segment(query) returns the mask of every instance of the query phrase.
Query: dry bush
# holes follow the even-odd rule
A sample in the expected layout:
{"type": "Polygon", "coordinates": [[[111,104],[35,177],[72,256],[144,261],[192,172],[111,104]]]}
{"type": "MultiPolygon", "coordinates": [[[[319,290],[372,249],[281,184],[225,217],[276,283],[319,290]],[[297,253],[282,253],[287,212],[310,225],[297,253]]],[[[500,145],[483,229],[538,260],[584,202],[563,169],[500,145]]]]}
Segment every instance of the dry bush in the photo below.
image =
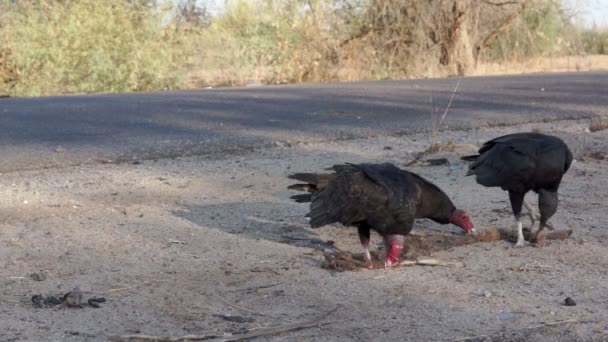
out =
{"type": "Polygon", "coordinates": [[[196,64],[199,71],[193,75],[194,83],[201,85],[241,85],[251,82],[276,83],[294,83],[308,81],[319,81],[336,80],[336,66],[338,59],[336,48],[339,34],[335,29],[338,25],[332,22],[332,0],[313,0],[305,2],[267,1],[240,1],[230,2],[224,13],[214,18],[209,26],[200,30],[197,38],[199,49],[196,64]]]}
{"type": "Polygon", "coordinates": [[[361,52],[373,51],[374,56],[360,56],[364,59],[375,59],[377,65],[383,65],[388,75],[401,74],[411,76],[464,75],[473,70],[481,52],[490,46],[494,41],[525,9],[525,1],[494,2],[465,0],[436,1],[414,0],[410,1],[390,0],[370,0],[369,6],[365,7],[364,22],[357,31],[353,33],[349,41],[367,41],[374,49],[361,52]]]}

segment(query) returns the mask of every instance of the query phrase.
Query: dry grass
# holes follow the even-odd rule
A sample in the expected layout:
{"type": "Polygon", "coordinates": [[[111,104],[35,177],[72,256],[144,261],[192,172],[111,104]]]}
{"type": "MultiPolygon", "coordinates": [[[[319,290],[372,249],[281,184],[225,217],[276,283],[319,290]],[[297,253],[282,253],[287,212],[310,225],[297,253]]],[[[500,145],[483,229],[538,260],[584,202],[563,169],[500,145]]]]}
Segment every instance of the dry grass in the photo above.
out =
{"type": "Polygon", "coordinates": [[[596,120],[592,122],[589,127],[589,131],[593,133],[594,132],[602,131],[608,129],[608,122],[604,120],[596,120]]]}
{"type": "Polygon", "coordinates": [[[516,74],[550,72],[570,72],[593,71],[608,71],[608,55],[590,55],[586,56],[574,56],[552,57],[536,57],[521,61],[505,62],[483,62],[478,64],[472,75],[479,76],[516,74]]]}

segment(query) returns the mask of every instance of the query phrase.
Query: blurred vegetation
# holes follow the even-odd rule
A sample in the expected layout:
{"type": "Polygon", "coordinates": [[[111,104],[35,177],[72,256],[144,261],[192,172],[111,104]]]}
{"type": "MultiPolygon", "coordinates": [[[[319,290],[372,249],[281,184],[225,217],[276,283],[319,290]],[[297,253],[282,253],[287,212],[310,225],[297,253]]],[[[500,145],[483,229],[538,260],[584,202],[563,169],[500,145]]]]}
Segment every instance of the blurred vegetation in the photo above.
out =
{"type": "Polygon", "coordinates": [[[586,30],[583,30],[581,36],[581,42],[585,52],[589,54],[608,54],[608,29],[598,30],[600,29],[590,29],[586,30]]]}
{"type": "Polygon", "coordinates": [[[197,0],[182,0],[177,3],[149,0],[0,0],[0,95],[29,96],[89,92],[118,92],[261,83],[275,84],[320,81],[356,80],[467,75],[481,62],[510,62],[534,57],[608,53],[608,30],[585,29],[575,24],[560,2],[553,0],[231,0],[221,13],[213,15],[197,0]]]}
{"type": "Polygon", "coordinates": [[[144,2],[106,0],[50,1],[40,0],[36,1],[16,1],[2,5],[0,23],[0,40],[2,49],[0,62],[1,74],[6,89],[2,92],[17,95],[42,95],[62,93],[142,91],[177,87],[180,83],[180,71],[193,55],[189,50],[190,44],[187,37],[174,29],[175,24],[163,25],[164,9],[144,2]]]}

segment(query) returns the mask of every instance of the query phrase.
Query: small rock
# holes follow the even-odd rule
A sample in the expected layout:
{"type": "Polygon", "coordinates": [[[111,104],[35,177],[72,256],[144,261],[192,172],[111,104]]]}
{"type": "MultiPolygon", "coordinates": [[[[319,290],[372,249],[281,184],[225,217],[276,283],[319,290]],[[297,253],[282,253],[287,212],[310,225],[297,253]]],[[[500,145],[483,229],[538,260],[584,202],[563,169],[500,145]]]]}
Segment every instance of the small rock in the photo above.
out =
{"type": "Polygon", "coordinates": [[[564,302],[565,306],[576,306],[576,302],[570,297],[567,297],[564,302]]]}
{"type": "Polygon", "coordinates": [[[81,308],[82,306],[82,293],[79,287],[75,287],[72,291],[66,294],[63,299],[65,303],[68,307],[77,307],[81,308]]]}
{"type": "Polygon", "coordinates": [[[485,298],[490,298],[492,295],[493,294],[489,291],[485,291],[484,290],[483,295],[485,298]]]}
{"type": "Polygon", "coordinates": [[[100,303],[105,303],[106,301],[107,300],[103,297],[99,297],[101,298],[92,298],[87,301],[90,306],[94,308],[100,308],[99,302],[100,303]]]}
{"type": "Polygon", "coordinates": [[[385,150],[391,150],[394,149],[390,146],[386,146],[382,149],[385,150]]]}
{"type": "Polygon", "coordinates": [[[34,280],[35,281],[42,281],[46,280],[47,277],[46,276],[43,272],[37,272],[30,274],[30,278],[34,280]]]}
{"type": "Polygon", "coordinates": [[[65,152],[65,150],[62,146],[58,146],[55,150],[55,152],[60,153],[65,152]]]}

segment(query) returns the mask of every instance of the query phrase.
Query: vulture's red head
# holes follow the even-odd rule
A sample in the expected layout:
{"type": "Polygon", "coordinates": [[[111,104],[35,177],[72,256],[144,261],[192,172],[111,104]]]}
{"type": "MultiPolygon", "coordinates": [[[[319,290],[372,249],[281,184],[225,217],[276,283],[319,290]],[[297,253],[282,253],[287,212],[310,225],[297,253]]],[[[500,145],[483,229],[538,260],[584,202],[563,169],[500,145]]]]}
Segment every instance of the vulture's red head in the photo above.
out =
{"type": "Polygon", "coordinates": [[[451,223],[459,227],[465,231],[465,232],[470,233],[474,232],[474,226],[470,219],[469,215],[464,211],[459,209],[455,209],[452,213],[450,217],[450,223],[451,223]]]}

